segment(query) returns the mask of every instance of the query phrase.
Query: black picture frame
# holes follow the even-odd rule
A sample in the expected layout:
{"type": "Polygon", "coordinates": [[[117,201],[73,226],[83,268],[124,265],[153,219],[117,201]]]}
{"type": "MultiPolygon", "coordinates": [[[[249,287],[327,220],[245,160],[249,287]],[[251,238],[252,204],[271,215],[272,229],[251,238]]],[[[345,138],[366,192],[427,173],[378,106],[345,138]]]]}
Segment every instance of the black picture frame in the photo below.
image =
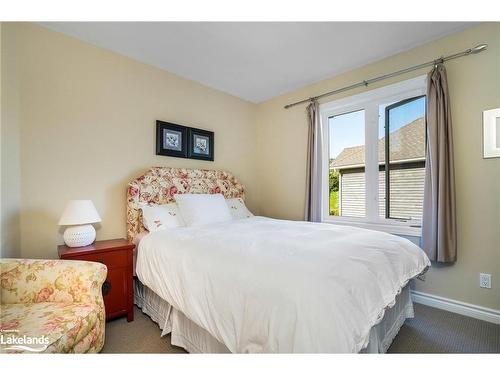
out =
{"type": "Polygon", "coordinates": [[[214,161],[214,132],[201,129],[193,128],[188,128],[188,158],[201,160],[214,161]],[[205,152],[203,149],[203,147],[209,147],[205,152]],[[201,150],[199,146],[202,146],[201,150]]]}
{"type": "Polygon", "coordinates": [[[184,126],[172,123],[156,120],[156,154],[158,155],[187,158],[188,150],[188,128],[184,126]],[[168,146],[169,138],[168,140],[169,131],[172,136],[171,139],[171,147],[168,146]],[[176,136],[178,141],[175,145],[176,136]]]}

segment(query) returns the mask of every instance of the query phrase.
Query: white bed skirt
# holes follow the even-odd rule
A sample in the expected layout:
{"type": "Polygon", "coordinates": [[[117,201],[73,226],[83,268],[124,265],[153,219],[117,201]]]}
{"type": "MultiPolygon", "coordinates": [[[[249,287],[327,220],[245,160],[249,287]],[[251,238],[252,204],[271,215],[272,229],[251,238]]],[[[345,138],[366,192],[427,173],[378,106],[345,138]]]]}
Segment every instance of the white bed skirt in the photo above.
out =
{"type": "MultiPolygon", "coordinates": [[[[174,308],[167,302],[141,283],[138,279],[134,279],[134,303],[155,322],[157,323],[162,331],[161,336],[171,333],[171,344],[183,348],[190,353],[229,353],[228,348],[216,339],[208,332],[190,320],[181,312],[174,308]]],[[[415,317],[410,294],[410,287],[407,285],[396,298],[396,302],[394,306],[386,311],[383,320],[371,329],[368,346],[360,352],[364,353],[385,353],[388,349],[406,319],[415,317]]]]}

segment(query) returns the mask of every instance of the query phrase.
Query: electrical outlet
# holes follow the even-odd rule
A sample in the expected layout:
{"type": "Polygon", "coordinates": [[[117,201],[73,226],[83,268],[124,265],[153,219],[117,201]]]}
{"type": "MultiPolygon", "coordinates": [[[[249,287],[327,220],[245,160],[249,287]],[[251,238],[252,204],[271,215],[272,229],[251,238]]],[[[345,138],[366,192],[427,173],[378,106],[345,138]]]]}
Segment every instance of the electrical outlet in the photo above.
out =
{"type": "Polygon", "coordinates": [[[480,273],[480,287],[482,288],[486,288],[490,289],[491,287],[491,274],[480,273]]]}

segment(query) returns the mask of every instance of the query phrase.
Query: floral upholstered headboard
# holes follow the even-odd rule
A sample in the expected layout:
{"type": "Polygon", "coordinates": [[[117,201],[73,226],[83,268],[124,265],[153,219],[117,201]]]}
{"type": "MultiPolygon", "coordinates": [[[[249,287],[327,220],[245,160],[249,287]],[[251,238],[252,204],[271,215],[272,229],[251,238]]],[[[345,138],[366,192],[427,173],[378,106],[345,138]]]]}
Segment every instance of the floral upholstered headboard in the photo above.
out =
{"type": "Polygon", "coordinates": [[[135,179],[129,183],[127,193],[127,237],[129,241],[133,241],[136,236],[145,229],[142,224],[142,214],[139,205],[148,203],[159,204],[166,204],[174,201],[174,194],[193,193],[219,193],[223,194],[225,198],[240,198],[244,199],[244,188],[234,176],[227,172],[218,170],[185,169],[165,167],[153,167],[143,175],[135,179]]]}

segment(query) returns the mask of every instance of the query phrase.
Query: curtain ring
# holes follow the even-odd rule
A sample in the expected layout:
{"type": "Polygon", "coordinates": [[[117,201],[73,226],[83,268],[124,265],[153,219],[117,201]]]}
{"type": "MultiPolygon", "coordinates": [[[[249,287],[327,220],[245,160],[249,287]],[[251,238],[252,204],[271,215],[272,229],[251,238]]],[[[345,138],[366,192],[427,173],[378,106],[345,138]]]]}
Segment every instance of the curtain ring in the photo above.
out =
{"type": "Polygon", "coordinates": [[[444,62],[444,58],[442,57],[439,59],[434,60],[434,68],[437,68],[439,64],[445,63],[444,62]]]}

